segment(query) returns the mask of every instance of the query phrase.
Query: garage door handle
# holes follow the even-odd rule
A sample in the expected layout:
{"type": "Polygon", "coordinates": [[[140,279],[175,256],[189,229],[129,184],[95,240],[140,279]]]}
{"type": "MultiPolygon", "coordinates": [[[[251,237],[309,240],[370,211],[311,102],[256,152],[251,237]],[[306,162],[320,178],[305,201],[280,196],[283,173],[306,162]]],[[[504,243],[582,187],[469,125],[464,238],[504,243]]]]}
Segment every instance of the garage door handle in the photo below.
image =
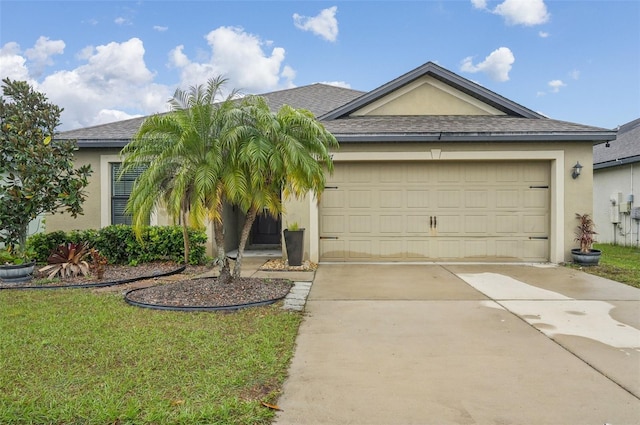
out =
{"type": "Polygon", "coordinates": [[[437,216],[434,216],[434,228],[437,228],[437,216]]]}
{"type": "Polygon", "coordinates": [[[322,239],[337,240],[338,238],[339,237],[332,236],[322,236],[318,239],[322,239]]]}
{"type": "Polygon", "coordinates": [[[533,236],[528,238],[530,239],[528,240],[546,240],[550,239],[546,236],[533,236]]]}
{"type": "Polygon", "coordinates": [[[430,229],[433,229],[433,216],[430,216],[430,229]]]}

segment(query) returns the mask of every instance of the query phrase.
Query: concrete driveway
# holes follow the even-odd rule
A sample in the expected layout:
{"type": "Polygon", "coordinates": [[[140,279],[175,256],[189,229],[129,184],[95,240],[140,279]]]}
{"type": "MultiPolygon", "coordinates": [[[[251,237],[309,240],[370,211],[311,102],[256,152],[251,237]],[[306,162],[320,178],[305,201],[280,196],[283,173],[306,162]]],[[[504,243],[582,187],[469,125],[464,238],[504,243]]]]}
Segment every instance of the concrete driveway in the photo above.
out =
{"type": "Polygon", "coordinates": [[[563,267],[510,265],[320,265],[306,305],[307,316],[299,331],[297,347],[279,403],[278,424],[580,424],[640,424],[640,290],[563,267]]]}

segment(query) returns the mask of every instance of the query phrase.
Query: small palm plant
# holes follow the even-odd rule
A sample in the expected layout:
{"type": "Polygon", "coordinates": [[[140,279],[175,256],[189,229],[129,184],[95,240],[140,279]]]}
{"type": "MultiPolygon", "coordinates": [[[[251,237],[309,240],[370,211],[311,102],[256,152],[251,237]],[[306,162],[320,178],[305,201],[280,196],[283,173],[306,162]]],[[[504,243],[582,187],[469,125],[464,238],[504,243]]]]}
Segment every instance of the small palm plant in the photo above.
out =
{"type": "Polygon", "coordinates": [[[91,253],[88,242],[80,243],[67,243],[58,246],[47,259],[48,265],[38,270],[41,272],[49,272],[48,277],[50,279],[59,275],[62,278],[82,276],[88,275],[90,271],[89,263],[84,259],[91,253]]]}
{"type": "Polygon", "coordinates": [[[588,253],[592,251],[592,246],[595,241],[594,235],[596,235],[595,228],[595,224],[593,220],[589,214],[582,214],[576,213],[576,218],[579,223],[576,229],[575,234],[576,236],[575,241],[579,243],[581,253],[588,253]]]}

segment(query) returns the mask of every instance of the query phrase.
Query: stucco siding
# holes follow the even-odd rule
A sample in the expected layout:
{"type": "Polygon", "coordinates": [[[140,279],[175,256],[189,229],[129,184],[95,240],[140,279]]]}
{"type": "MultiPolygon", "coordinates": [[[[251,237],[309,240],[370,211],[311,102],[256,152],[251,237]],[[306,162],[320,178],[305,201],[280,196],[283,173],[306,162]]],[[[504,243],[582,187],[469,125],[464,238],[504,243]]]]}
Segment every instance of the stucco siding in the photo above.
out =
{"type": "Polygon", "coordinates": [[[101,179],[105,171],[100,168],[100,159],[101,155],[118,155],[119,149],[81,149],[75,153],[74,165],[76,168],[89,163],[93,172],[89,179],[89,184],[85,189],[86,195],[86,199],[83,205],[84,214],[74,219],[67,213],[48,214],[46,217],[46,224],[45,228],[46,232],[51,232],[59,230],[66,231],[78,229],[97,229],[101,227],[101,212],[104,206],[101,197],[101,179]]]}
{"type": "Polygon", "coordinates": [[[425,76],[368,105],[353,113],[352,116],[373,115],[503,115],[502,112],[429,76],[425,76]]]}

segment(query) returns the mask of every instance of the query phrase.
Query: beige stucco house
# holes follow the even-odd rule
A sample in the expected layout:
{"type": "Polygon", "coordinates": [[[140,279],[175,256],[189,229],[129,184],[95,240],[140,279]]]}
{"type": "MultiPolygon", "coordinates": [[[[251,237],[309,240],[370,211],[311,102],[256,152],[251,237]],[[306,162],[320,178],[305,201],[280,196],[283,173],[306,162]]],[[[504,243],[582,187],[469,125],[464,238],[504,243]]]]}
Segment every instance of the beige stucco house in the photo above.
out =
{"type": "MultiPolygon", "coordinates": [[[[257,245],[280,244],[280,229],[294,222],[305,228],[305,257],[313,261],[329,262],[406,261],[474,261],[561,262],[569,260],[572,246],[575,212],[592,212],[593,145],[614,139],[615,131],[549,119],[430,62],[368,93],[320,84],[264,94],[275,111],[283,104],[311,110],[341,144],[333,155],[335,171],[328,181],[320,202],[312,197],[285,202],[286,212],[279,220],[260,219],[255,225],[250,242],[257,245]],[[580,177],[572,178],[573,168],[577,162],[584,165],[580,177]]],[[[78,163],[91,163],[94,170],[84,216],[75,220],[57,215],[47,218],[47,230],[99,227],[117,222],[130,182],[115,182],[113,174],[120,160],[118,153],[142,123],[142,118],[61,133],[60,137],[78,139],[78,163]]],[[[242,216],[229,207],[226,219],[227,250],[234,248],[242,216]]],[[[158,224],[168,221],[160,212],[154,219],[158,224]]]]}
{"type": "Polygon", "coordinates": [[[598,234],[597,238],[598,242],[640,246],[640,118],[618,127],[617,138],[609,143],[594,146],[594,201],[593,212],[598,234]]]}

